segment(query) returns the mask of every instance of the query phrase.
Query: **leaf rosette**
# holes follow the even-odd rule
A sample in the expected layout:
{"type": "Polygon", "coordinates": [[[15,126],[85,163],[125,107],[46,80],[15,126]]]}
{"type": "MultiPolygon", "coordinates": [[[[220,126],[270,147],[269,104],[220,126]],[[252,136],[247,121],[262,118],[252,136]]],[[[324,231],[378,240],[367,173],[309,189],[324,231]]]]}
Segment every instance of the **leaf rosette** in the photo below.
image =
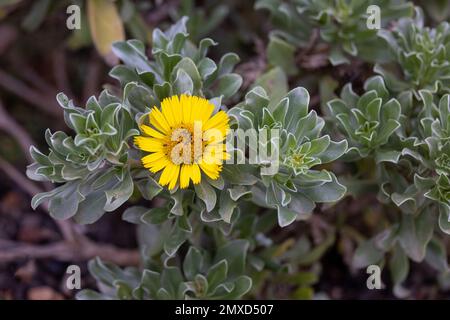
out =
{"type": "MultiPolygon", "coordinates": [[[[258,182],[251,188],[253,200],[264,206],[278,209],[279,226],[285,226],[298,219],[306,219],[314,208],[316,202],[333,202],[338,200],[345,194],[346,188],[338,182],[336,177],[331,171],[316,168],[337,159],[347,150],[347,144],[345,140],[338,142],[332,141],[328,135],[322,135],[324,120],[313,110],[309,112],[309,94],[306,89],[298,87],[290,91],[269,109],[270,98],[262,87],[256,87],[245,95],[245,100],[229,111],[229,117],[234,118],[238,128],[244,130],[254,130],[260,137],[266,134],[267,138],[259,142],[258,148],[259,152],[257,162],[260,168],[257,174],[258,182]],[[272,136],[271,129],[275,129],[277,134],[272,136]],[[276,169],[272,167],[274,163],[280,164],[276,169]],[[263,156],[262,149],[269,153],[263,156]]],[[[249,147],[249,156],[256,146],[250,142],[249,147]]]]}

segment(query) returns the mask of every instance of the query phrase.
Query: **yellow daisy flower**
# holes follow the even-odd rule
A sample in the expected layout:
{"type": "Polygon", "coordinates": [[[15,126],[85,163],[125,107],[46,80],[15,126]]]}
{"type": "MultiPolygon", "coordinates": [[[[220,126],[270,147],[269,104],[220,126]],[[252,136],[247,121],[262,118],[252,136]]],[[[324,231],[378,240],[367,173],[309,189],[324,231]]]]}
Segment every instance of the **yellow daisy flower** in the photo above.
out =
{"type": "Polygon", "coordinates": [[[188,188],[191,179],[194,184],[200,183],[202,176],[201,171],[211,179],[217,180],[221,171],[223,160],[229,158],[225,146],[225,139],[229,125],[228,115],[222,110],[213,115],[214,105],[206,99],[195,96],[182,95],[166,98],[161,103],[161,109],[154,106],[149,114],[150,126],[142,124],[140,128],[144,135],[134,137],[135,145],[143,151],[151,153],[141,159],[144,166],[154,173],[162,171],[159,179],[159,183],[171,190],[175,188],[178,182],[181,188],[188,188]]]}

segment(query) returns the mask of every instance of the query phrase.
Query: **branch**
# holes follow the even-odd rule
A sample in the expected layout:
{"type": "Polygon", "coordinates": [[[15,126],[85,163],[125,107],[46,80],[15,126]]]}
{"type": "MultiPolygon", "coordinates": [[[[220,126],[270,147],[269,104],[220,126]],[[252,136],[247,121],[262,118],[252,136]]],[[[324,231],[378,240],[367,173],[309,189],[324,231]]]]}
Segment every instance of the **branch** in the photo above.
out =
{"type": "Polygon", "coordinates": [[[0,69],[0,86],[19,97],[25,101],[39,108],[43,111],[59,119],[63,118],[61,113],[54,98],[50,98],[42,95],[19,80],[10,75],[4,71],[0,69]]]}
{"type": "Polygon", "coordinates": [[[63,49],[59,49],[54,52],[53,57],[53,71],[54,77],[58,87],[58,90],[65,92],[66,95],[70,96],[74,96],[67,76],[67,65],[66,56],[63,51],[63,49]]]}
{"type": "Polygon", "coordinates": [[[89,62],[88,72],[83,90],[83,101],[88,101],[89,97],[97,93],[98,89],[102,86],[100,85],[102,66],[99,61],[97,54],[96,53],[91,55],[89,62]]]}
{"type": "Polygon", "coordinates": [[[23,151],[26,157],[29,162],[34,162],[29,153],[29,149],[31,145],[34,145],[33,141],[29,135],[8,113],[4,107],[2,102],[0,99],[0,129],[3,130],[17,140],[23,151]]]}
{"type": "MultiPolygon", "coordinates": [[[[87,260],[97,256],[105,259],[120,265],[139,265],[140,258],[138,250],[121,249],[110,245],[102,244],[96,244],[83,235],[77,232],[71,223],[67,220],[55,220],[65,240],[63,241],[42,246],[30,245],[6,241],[0,241],[0,262],[8,262],[23,258],[53,258],[63,261],[68,261],[87,260]]],[[[24,176],[14,167],[0,157],[0,169],[2,170],[25,191],[31,195],[42,192],[42,190],[24,176]]],[[[48,212],[48,205],[43,206],[48,212]]]]}
{"type": "Polygon", "coordinates": [[[67,262],[80,261],[85,261],[98,256],[103,259],[114,263],[121,266],[139,265],[140,261],[140,256],[138,250],[123,249],[105,244],[98,244],[88,240],[83,241],[77,244],[75,243],[62,241],[45,245],[32,245],[3,240],[0,243],[0,262],[5,263],[27,258],[32,259],[54,259],[67,262]]]}
{"type": "Polygon", "coordinates": [[[42,192],[38,186],[37,186],[18,171],[17,169],[2,158],[0,156],[0,170],[4,171],[5,174],[21,188],[26,192],[31,195],[33,195],[42,192]]]}
{"type": "MultiPolygon", "coordinates": [[[[28,179],[20,172],[16,168],[0,157],[0,170],[4,171],[5,174],[21,188],[31,196],[34,196],[35,194],[43,192],[41,189],[28,179]]],[[[68,241],[75,242],[76,240],[73,229],[68,221],[55,220],[65,240],[68,241]]],[[[48,206],[46,203],[44,207],[48,213],[48,206]]]]}
{"type": "Polygon", "coordinates": [[[46,95],[50,95],[54,96],[58,90],[54,86],[48,83],[41,75],[36,72],[22,56],[18,54],[14,54],[9,58],[11,62],[11,66],[16,70],[28,70],[21,74],[21,78],[27,82],[35,87],[35,89],[46,95]]]}

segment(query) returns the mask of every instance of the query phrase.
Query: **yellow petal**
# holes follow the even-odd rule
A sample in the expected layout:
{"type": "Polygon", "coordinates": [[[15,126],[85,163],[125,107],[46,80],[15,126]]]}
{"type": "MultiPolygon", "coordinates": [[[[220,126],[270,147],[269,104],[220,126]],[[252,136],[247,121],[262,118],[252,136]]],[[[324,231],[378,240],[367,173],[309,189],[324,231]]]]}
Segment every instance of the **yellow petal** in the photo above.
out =
{"type": "Polygon", "coordinates": [[[157,129],[167,135],[170,134],[171,129],[164,116],[161,112],[157,107],[155,107],[151,110],[150,115],[150,123],[157,129]]]}
{"type": "Polygon", "coordinates": [[[160,177],[159,182],[162,186],[169,184],[173,173],[176,169],[177,165],[173,164],[174,163],[169,162],[164,169],[160,177]]]}
{"type": "Polygon", "coordinates": [[[134,141],[135,145],[140,149],[144,151],[150,152],[154,152],[163,151],[164,147],[162,141],[154,138],[139,136],[135,136],[134,141]]]}
{"type": "Polygon", "coordinates": [[[176,124],[174,117],[172,113],[172,109],[171,105],[172,101],[172,98],[165,98],[161,103],[161,111],[166,120],[170,127],[174,127],[176,124]]]}
{"type": "Polygon", "coordinates": [[[156,138],[161,139],[165,139],[166,137],[165,135],[158,131],[146,125],[141,125],[140,129],[147,135],[156,138]]]}
{"type": "Polygon", "coordinates": [[[197,164],[193,164],[192,167],[192,173],[191,178],[194,184],[198,184],[201,180],[201,173],[198,165],[197,164]]]}
{"type": "Polygon", "coordinates": [[[191,97],[184,94],[181,96],[182,114],[182,122],[185,124],[189,124],[192,111],[192,97],[191,97]]]}
{"type": "Polygon", "coordinates": [[[172,172],[171,170],[171,175],[170,177],[168,189],[170,190],[174,189],[178,181],[178,178],[180,170],[180,166],[178,165],[176,165],[174,170],[172,172]]]}
{"type": "Polygon", "coordinates": [[[163,169],[168,166],[171,162],[165,157],[164,157],[153,163],[144,165],[147,168],[152,172],[155,173],[163,169]]]}
{"type": "Polygon", "coordinates": [[[186,164],[182,166],[180,174],[180,188],[182,188],[183,189],[188,187],[189,186],[189,182],[192,175],[192,165],[188,165],[186,164]]]}
{"type": "Polygon", "coordinates": [[[159,160],[164,157],[165,157],[165,154],[163,152],[159,151],[159,152],[152,153],[148,155],[145,156],[141,159],[143,164],[150,164],[159,160]]]}
{"type": "Polygon", "coordinates": [[[205,124],[211,116],[211,115],[214,110],[215,106],[210,102],[206,99],[200,97],[195,106],[194,115],[194,121],[196,120],[201,121],[204,126],[205,124]]]}
{"type": "Polygon", "coordinates": [[[224,111],[220,111],[217,113],[207,121],[206,122],[204,125],[203,130],[207,130],[213,128],[223,127],[227,125],[229,120],[228,121],[228,116],[224,111]]]}
{"type": "Polygon", "coordinates": [[[199,165],[203,172],[209,177],[214,180],[218,178],[219,177],[219,173],[221,170],[221,166],[220,166],[216,164],[210,164],[202,162],[199,165]]]}
{"type": "Polygon", "coordinates": [[[173,96],[171,102],[170,106],[171,110],[175,125],[180,125],[182,122],[182,110],[183,108],[180,99],[179,100],[178,96],[173,96]]]}

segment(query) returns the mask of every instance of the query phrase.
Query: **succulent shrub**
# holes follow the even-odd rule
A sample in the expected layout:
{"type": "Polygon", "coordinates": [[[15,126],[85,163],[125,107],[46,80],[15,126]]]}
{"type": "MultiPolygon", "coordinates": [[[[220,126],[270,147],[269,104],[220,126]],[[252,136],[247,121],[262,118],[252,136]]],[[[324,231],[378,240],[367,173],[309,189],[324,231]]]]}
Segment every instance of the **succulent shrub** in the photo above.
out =
{"type": "Polygon", "coordinates": [[[82,223],[93,223],[106,211],[113,211],[126,201],[133,192],[133,178],[139,181],[137,186],[149,200],[160,191],[159,185],[138,165],[139,157],[130,138],[139,134],[140,117],[149,112],[151,107],[158,106],[164,98],[183,93],[202,95],[206,94],[217,106],[221,106],[221,100],[235,94],[242,81],[239,75],[230,72],[238,59],[235,54],[229,54],[223,57],[218,67],[211,59],[206,57],[208,47],[215,43],[209,39],[202,40],[198,48],[187,40],[186,19],[182,19],[164,33],[158,29],[154,30],[153,62],[145,56],[144,45],[138,40],[114,43],[113,50],[126,64],[114,67],[110,74],[122,83],[123,95],[119,98],[104,90],[98,100],[93,96],[87,103],[86,109],[78,108],[63,94],[58,94],[58,101],[63,108],[67,125],[76,132],[74,139],[63,132],[45,133],[51,152],[46,156],[35,148],[31,149],[32,156],[37,162],[29,166],[28,173],[30,178],[65,184],[48,193],[37,195],[33,201],[33,208],[50,197],[50,213],[57,218],[65,219],[75,216],[82,223]],[[62,203],[69,194],[71,202],[62,203]],[[97,193],[86,198],[87,193],[97,193]],[[100,204],[99,197],[105,200],[100,204]]]}
{"type": "Polygon", "coordinates": [[[48,129],[44,135],[50,148],[48,154],[44,154],[32,146],[30,151],[35,162],[28,167],[27,173],[30,178],[40,181],[49,181],[62,184],[53,190],[36,195],[32,202],[33,209],[44,201],[49,201],[49,212],[55,219],[67,219],[72,217],[80,223],[93,223],[105,213],[116,209],[129,199],[133,192],[132,163],[128,153],[130,147],[129,138],[139,133],[135,127],[134,120],[128,110],[122,105],[120,100],[104,91],[100,96],[98,100],[94,97],[90,98],[85,108],[76,107],[64,94],[59,94],[57,99],[64,111],[64,116],[67,126],[75,131],[75,137],[69,136],[61,131],[52,133],[48,129]]]}
{"type": "Polygon", "coordinates": [[[250,289],[252,282],[248,276],[242,276],[248,245],[244,240],[236,240],[218,248],[214,257],[193,247],[190,247],[182,263],[178,266],[158,267],[147,267],[142,271],[132,268],[121,269],[98,258],[89,262],[89,269],[100,285],[101,293],[90,290],[84,290],[79,293],[77,298],[82,300],[105,299],[136,299],[140,300],[147,299],[236,299],[241,297],[250,289]]]}
{"type": "Polygon", "coordinates": [[[325,122],[314,110],[309,111],[309,95],[306,89],[299,87],[290,91],[279,101],[275,101],[275,106],[270,109],[269,104],[271,99],[262,87],[256,87],[245,95],[244,101],[237,105],[229,111],[229,115],[236,120],[238,128],[245,129],[253,129],[257,132],[266,132],[271,129],[276,130],[276,135],[267,137],[266,143],[272,146],[271,150],[272,154],[265,159],[260,159],[261,167],[256,173],[258,180],[250,189],[254,200],[260,204],[277,209],[279,225],[284,227],[297,219],[305,219],[312,213],[316,202],[333,202],[338,200],[345,194],[346,188],[339,183],[333,173],[319,167],[339,158],[347,149],[347,141],[333,142],[328,135],[321,134],[325,122]],[[266,165],[274,166],[273,161],[279,161],[279,167],[269,169],[266,165]]]}
{"type": "MultiPolygon", "coordinates": [[[[258,290],[264,287],[268,297],[278,297],[275,287],[281,284],[290,288],[289,298],[315,298],[313,287],[323,269],[319,259],[331,248],[347,249],[345,234],[350,233],[358,246],[345,261],[358,269],[376,263],[390,272],[395,296],[406,297],[409,293],[405,285],[412,262],[425,262],[437,271],[440,284],[445,288],[450,282],[445,243],[450,227],[450,98],[448,92],[448,25],[445,21],[433,29],[424,27],[419,10],[412,19],[412,5],[401,0],[359,1],[259,0],[255,7],[270,9],[274,28],[268,38],[267,57],[269,64],[244,93],[242,76],[233,70],[240,59],[235,53],[227,53],[215,61],[208,51],[216,42],[208,38],[197,41],[199,30],[190,35],[187,27],[197,28],[196,23],[183,18],[165,30],[154,28],[150,50],[139,40],[118,41],[110,49],[121,63],[112,68],[109,75],[118,81],[80,107],[62,93],[56,96],[71,134],[61,131],[44,133],[49,150],[42,152],[33,146],[30,151],[35,162],[28,167],[27,174],[31,179],[56,183],[55,189],[35,196],[31,202],[34,208],[47,201],[50,214],[57,219],[73,219],[82,225],[97,222],[105,212],[121,212],[123,221],[136,225],[143,267],[122,269],[105,261],[94,259],[89,264],[89,270],[98,283],[98,291],[84,290],[78,294],[78,299],[233,299],[258,297],[258,290]],[[333,91],[349,80],[346,73],[332,72],[321,80],[292,85],[298,74],[297,49],[315,50],[310,38],[315,29],[320,32],[319,44],[333,65],[349,62],[378,63],[373,70],[339,89],[340,95],[336,97],[333,91]],[[347,195],[378,201],[381,211],[367,233],[352,232],[353,221],[346,221],[348,206],[337,203],[347,195]],[[367,28],[367,6],[380,5],[383,29],[378,32],[367,28]],[[202,166],[209,145],[218,146],[223,158],[213,166],[202,166]],[[178,161],[167,158],[181,142],[191,151],[202,150],[200,157],[180,153],[178,161]],[[201,119],[206,125],[200,146],[194,145],[195,121],[201,119]],[[324,222],[319,215],[332,207],[337,211],[324,222]],[[321,108],[317,110],[309,94],[320,98],[321,108]],[[393,54],[386,56],[383,39],[387,40],[393,54]],[[220,136],[207,135],[210,128],[218,129],[220,136]],[[306,90],[316,85],[320,93],[306,90]],[[181,136],[171,140],[176,132],[181,136]]],[[[190,1],[184,9],[191,11],[190,1]]]]}
{"type": "Polygon", "coordinates": [[[382,148],[388,143],[389,139],[400,126],[401,105],[396,99],[390,98],[382,77],[372,77],[365,82],[364,86],[365,92],[359,97],[353,90],[351,84],[347,84],[342,90],[340,99],[334,99],[328,103],[328,112],[345,135],[349,143],[349,148],[345,156],[349,160],[364,158],[370,155],[379,158],[384,158],[389,151],[382,148]]]}
{"type": "Polygon", "coordinates": [[[442,22],[434,28],[424,26],[424,20],[422,11],[417,7],[414,18],[401,18],[392,30],[380,30],[378,35],[385,40],[393,54],[392,64],[383,64],[375,66],[375,71],[384,77],[389,88],[395,92],[411,90],[418,96],[418,91],[423,89],[438,93],[446,93],[449,89],[450,66],[449,61],[450,27],[448,22],[442,22]]]}
{"type": "Polygon", "coordinates": [[[321,132],[325,121],[314,111],[309,111],[309,94],[305,88],[297,88],[280,97],[272,98],[261,87],[255,86],[233,108],[231,102],[240,100],[237,92],[242,82],[241,76],[231,71],[238,60],[237,55],[230,53],[224,55],[217,64],[207,56],[208,48],[216,43],[210,39],[202,39],[197,46],[189,38],[186,27],[187,18],[183,18],[165,31],[154,29],[151,58],[147,57],[144,44],[136,39],[114,43],[112,50],[123,63],[114,67],[109,74],[120,82],[120,88],[105,89],[98,98],[91,97],[83,108],[77,106],[62,93],[57,98],[63,110],[66,123],[75,134],[45,132],[49,152],[41,152],[32,146],[31,154],[35,162],[27,168],[30,179],[58,183],[54,190],[36,195],[31,202],[34,208],[48,200],[50,214],[57,219],[72,219],[81,224],[95,223],[106,212],[114,211],[126,203],[131,203],[123,213],[123,220],[137,225],[144,264],[144,269],[120,268],[97,259],[90,263],[90,271],[98,281],[101,293],[82,291],[78,298],[133,299],[240,298],[252,288],[252,279],[289,263],[289,259],[280,260],[279,256],[286,251],[284,243],[275,243],[263,234],[278,226],[283,227],[295,221],[308,218],[317,203],[334,202],[344,196],[346,189],[331,171],[320,167],[339,158],[347,149],[346,141],[335,142],[321,132]],[[208,147],[208,127],[219,129],[222,135],[212,142],[215,146],[225,146],[225,132],[228,142],[239,135],[227,129],[253,129],[258,133],[275,129],[279,131],[279,138],[270,135],[262,140],[262,146],[277,155],[278,168],[272,172],[267,170],[267,158],[261,157],[252,162],[244,155],[255,145],[244,143],[244,149],[221,149],[229,155],[240,155],[245,160],[243,164],[226,162],[215,165],[215,171],[193,158],[194,164],[169,163],[157,153],[174,148],[169,137],[178,131],[190,136],[196,125],[185,119],[193,119],[205,119],[202,145],[205,151],[208,147]],[[184,169],[191,171],[185,176],[184,169]]]}
{"type": "MultiPolygon", "coordinates": [[[[386,87],[383,80],[379,75],[367,80],[364,86],[365,92],[360,96],[356,95],[348,84],[343,88],[340,99],[331,100],[326,111],[331,122],[339,123],[337,135],[342,135],[349,141],[349,149],[342,159],[357,163],[360,168],[369,168],[370,172],[361,172],[359,177],[349,177],[347,183],[363,186],[364,182],[374,184],[378,190],[378,199],[385,204],[385,210],[392,213],[386,222],[390,225],[382,229],[373,237],[361,243],[355,254],[353,261],[354,266],[361,267],[376,263],[383,265],[385,258],[394,283],[394,293],[399,297],[406,297],[410,292],[402,286],[409,273],[409,259],[418,262],[426,261],[443,275],[447,275],[448,267],[445,256],[442,232],[448,233],[449,220],[448,207],[448,139],[447,128],[449,104],[449,95],[443,96],[436,105],[431,91],[420,91],[421,112],[407,116],[403,113],[411,108],[412,98],[396,100],[386,87]],[[417,130],[405,130],[404,120],[418,124],[417,130]],[[377,168],[373,176],[373,165],[377,168]]],[[[360,194],[364,191],[351,188],[351,193],[360,194]]]]}
{"type": "Polygon", "coordinates": [[[307,47],[312,30],[316,28],[319,30],[321,39],[330,46],[328,58],[332,64],[336,65],[349,62],[349,58],[357,56],[367,61],[376,61],[384,59],[384,54],[377,39],[377,30],[368,28],[369,7],[375,5],[381,8],[380,23],[382,28],[386,27],[390,21],[403,17],[411,16],[413,10],[411,4],[405,1],[393,1],[389,0],[373,1],[320,0],[294,0],[290,1],[272,0],[258,0],[255,8],[264,8],[270,11],[275,28],[271,35],[271,41],[268,48],[269,59],[274,56],[271,62],[277,65],[283,58],[279,56],[289,51],[293,53],[297,47],[303,48],[307,47]]]}

